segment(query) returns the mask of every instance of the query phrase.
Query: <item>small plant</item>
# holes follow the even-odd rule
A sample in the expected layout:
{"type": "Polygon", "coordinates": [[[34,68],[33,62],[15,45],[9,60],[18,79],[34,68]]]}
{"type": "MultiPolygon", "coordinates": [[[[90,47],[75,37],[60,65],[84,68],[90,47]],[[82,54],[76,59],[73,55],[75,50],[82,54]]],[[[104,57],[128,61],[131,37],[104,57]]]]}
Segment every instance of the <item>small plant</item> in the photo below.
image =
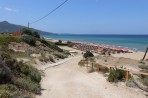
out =
{"type": "Polygon", "coordinates": [[[113,69],[110,73],[108,77],[108,81],[111,82],[115,82],[125,80],[126,75],[126,71],[125,71],[118,69],[114,68],[116,69],[113,69]]]}

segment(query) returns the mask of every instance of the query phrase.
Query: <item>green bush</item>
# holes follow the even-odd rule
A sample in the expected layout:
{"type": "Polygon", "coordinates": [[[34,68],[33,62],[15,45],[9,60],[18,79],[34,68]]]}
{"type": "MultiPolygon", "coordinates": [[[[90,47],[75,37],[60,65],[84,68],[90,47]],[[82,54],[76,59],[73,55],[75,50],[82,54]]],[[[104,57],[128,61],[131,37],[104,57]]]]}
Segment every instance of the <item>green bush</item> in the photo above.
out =
{"type": "Polygon", "coordinates": [[[49,47],[51,45],[44,39],[40,39],[40,42],[49,47]]]}
{"type": "Polygon", "coordinates": [[[38,38],[40,38],[40,34],[36,31],[33,32],[31,29],[25,28],[22,30],[23,34],[32,36],[38,38]]]}
{"type": "Polygon", "coordinates": [[[39,60],[42,62],[46,62],[46,63],[51,59],[46,57],[46,56],[43,55],[39,57],[39,60]]]}
{"type": "Polygon", "coordinates": [[[51,47],[48,47],[59,52],[63,52],[63,49],[62,49],[57,46],[53,44],[54,45],[49,46],[51,47]]]}
{"type": "Polygon", "coordinates": [[[61,53],[54,53],[55,56],[61,59],[67,58],[67,55],[65,55],[61,53]]]}
{"type": "Polygon", "coordinates": [[[84,53],[83,57],[84,55],[84,58],[94,57],[94,56],[90,51],[86,51],[88,52],[84,53]]]}
{"type": "Polygon", "coordinates": [[[21,73],[25,74],[28,78],[29,76],[31,80],[38,83],[41,81],[41,75],[37,69],[33,67],[28,65],[23,64],[19,67],[21,68],[19,69],[21,73]]]}
{"type": "Polygon", "coordinates": [[[120,80],[120,81],[125,80],[126,75],[126,71],[125,71],[118,69],[112,69],[108,77],[108,81],[111,82],[116,82],[120,80]]]}
{"type": "Polygon", "coordinates": [[[10,59],[11,58],[9,54],[5,53],[3,53],[1,54],[2,60],[6,59],[10,59]]]}
{"type": "Polygon", "coordinates": [[[109,72],[109,69],[107,67],[100,65],[98,65],[100,69],[101,72],[105,73],[109,72]]]}
{"type": "Polygon", "coordinates": [[[63,50],[63,53],[66,55],[71,55],[69,51],[65,50],[63,50]]]}
{"type": "Polygon", "coordinates": [[[18,78],[14,83],[15,85],[22,89],[30,91],[36,94],[40,94],[41,93],[41,89],[39,84],[36,83],[31,81],[32,80],[22,78],[18,78]]]}
{"type": "Polygon", "coordinates": [[[49,59],[51,62],[55,62],[54,58],[52,57],[54,56],[49,55],[49,59]]]}
{"type": "Polygon", "coordinates": [[[10,84],[2,84],[4,85],[0,85],[0,98],[18,98],[20,95],[18,88],[14,85],[10,84]]]}
{"type": "Polygon", "coordinates": [[[34,37],[27,35],[26,36],[22,36],[22,41],[23,41],[28,44],[32,46],[35,46],[36,40],[34,37]]]}

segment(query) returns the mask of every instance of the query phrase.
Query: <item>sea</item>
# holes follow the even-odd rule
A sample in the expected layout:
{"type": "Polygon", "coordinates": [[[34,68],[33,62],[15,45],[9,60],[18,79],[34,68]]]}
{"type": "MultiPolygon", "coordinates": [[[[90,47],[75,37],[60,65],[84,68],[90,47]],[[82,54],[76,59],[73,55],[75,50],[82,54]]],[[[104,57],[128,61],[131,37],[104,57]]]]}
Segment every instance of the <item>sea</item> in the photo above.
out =
{"type": "Polygon", "coordinates": [[[139,51],[145,51],[148,46],[148,35],[103,35],[91,34],[93,35],[89,34],[88,35],[86,34],[81,35],[71,34],[45,34],[40,36],[42,36],[42,37],[54,39],[61,40],[77,41],[88,42],[98,44],[103,44],[112,46],[116,46],[125,48],[134,50],[139,51]]]}

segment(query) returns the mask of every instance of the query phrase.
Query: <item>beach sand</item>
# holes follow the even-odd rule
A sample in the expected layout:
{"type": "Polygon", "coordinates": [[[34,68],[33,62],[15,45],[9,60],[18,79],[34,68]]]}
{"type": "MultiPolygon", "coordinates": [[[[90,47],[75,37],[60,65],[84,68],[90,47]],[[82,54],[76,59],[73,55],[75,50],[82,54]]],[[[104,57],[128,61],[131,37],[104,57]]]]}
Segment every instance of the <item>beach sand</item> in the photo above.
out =
{"type": "MultiPolygon", "coordinates": [[[[139,89],[133,88],[131,88],[124,85],[126,84],[121,82],[119,83],[111,83],[106,80],[106,76],[105,78],[101,73],[96,72],[90,73],[87,72],[86,68],[81,68],[78,66],[78,62],[82,59],[82,55],[81,57],[79,57],[81,54],[78,55],[78,58],[74,58],[60,65],[55,67],[49,68],[45,71],[45,78],[44,76],[41,82],[42,91],[42,95],[40,96],[36,96],[36,98],[146,98],[143,91],[139,89]]],[[[130,54],[125,56],[126,57],[134,59],[140,59],[140,54],[139,56],[138,54],[139,58],[137,58],[136,54],[133,55],[135,55],[136,57],[131,56],[133,53],[130,54]]],[[[73,49],[69,47],[64,47],[66,46],[60,48],[62,48],[68,50],[76,51],[81,53],[81,51],[73,49]]],[[[122,54],[118,54],[120,58],[122,55],[122,54]]],[[[141,55],[142,56],[144,54],[140,53],[141,55]]]]}
{"type": "MultiPolygon", "coordinates": [[[[126,53],[116,54],[112,54],[112,56],[117,57],[132,58],[130,59],[141,60],[142,59],[145,53],[143,52],[135,52],[131,53],[126,53]]],[[[148,52],[145,58],[146,59],[148,59],[148,52]]]]}

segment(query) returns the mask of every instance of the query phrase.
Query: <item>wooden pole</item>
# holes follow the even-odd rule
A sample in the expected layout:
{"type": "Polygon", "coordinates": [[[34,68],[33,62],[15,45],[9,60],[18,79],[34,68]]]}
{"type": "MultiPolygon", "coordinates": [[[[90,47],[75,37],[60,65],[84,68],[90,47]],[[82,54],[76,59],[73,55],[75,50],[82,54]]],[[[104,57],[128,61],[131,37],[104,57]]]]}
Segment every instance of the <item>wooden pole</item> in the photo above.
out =
{"type": "Polygon", "coordinates": [[[113,71],[112,70],[112,67],[109,67],[109,72],[113,71]]]}
{"type": "Polygon", "coordinates": [[[148,46],[145,52],[144,56],[142,60],[144,60],[146,56],[148,50],[148,46]]]}
{"type": "Polygon", "coordinates": [[[126,73],[126,81],[130,80],[129,79],[129,70],[127,70],[126,73]]]}
{"type": "Polygon", "coordinates": [[[100,65],[98,63],[98,73],[100,70],[100,65]]]}

